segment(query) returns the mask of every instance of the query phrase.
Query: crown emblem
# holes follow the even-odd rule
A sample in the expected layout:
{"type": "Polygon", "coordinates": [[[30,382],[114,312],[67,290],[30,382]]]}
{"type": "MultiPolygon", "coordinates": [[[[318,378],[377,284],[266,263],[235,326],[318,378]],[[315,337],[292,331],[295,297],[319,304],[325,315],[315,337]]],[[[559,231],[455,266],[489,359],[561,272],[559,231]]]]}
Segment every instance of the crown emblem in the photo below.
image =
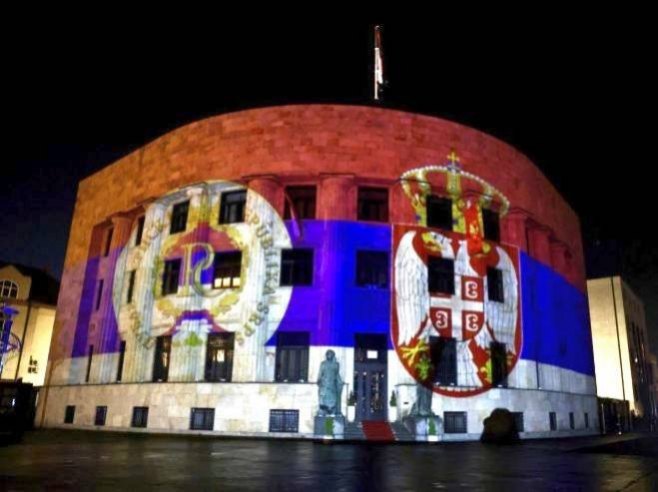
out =
{"type": "Polygon", "coordinates": [[[448,160],[444,165],[428,165],[412,169],[403,173],[400,179],[404,191],[415,211],[418,223],[423,226],[427,226],[427,196],[436,195],[452,199],[454,224],[453,230],[457,232],[466,233],[466,222],[464,216],[464,212],[469,206],[476,205],[478,209],[487,208],[495,211],[501,216],[505,215],[509,209],[509,200],[502,192],[478,176],[464,170],[460,159],[454,149],[446,156],[448,160]]]}

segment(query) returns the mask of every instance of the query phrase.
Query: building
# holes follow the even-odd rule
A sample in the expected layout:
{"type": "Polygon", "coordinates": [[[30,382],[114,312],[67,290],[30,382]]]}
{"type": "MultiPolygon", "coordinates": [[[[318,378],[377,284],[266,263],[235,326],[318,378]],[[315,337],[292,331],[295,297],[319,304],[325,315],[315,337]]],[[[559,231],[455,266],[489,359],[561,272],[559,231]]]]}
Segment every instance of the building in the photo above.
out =
{"type": "MultiPolygon", "coordinates": [[[[101,428],[244,435],[313,437],[322,434],[375,437],[377,430],[401,438],[459,440],[479,438],[484,420],[496,407],[511,410],[524,437],[579,435],[598,432],[597,405],[579,219],[557,191],[527,158],[505,143],[476,130],[436,118],[379,108],[326,105],[299,105],[250,110],[197,121],[169,133],[80,182],[66,258],[46,396],[40,399],[41,424],[48,427],[101,428]],[[337,408],[349,417],[344,432],[340,419],[330,420],[318,431],[318,372],[328,350],[335,352],[342,384],[337,392],[323,392],[323,402],[337,397],[337,408]],[[423,405],[430,405],[433,416],[420,431],[401,424],[421,414],[423,405]]],[[[325,389],[326,370],[319,381],[325,389]]]]}
{"type": "MultiPolygon", "coordinates": [[[[619,416],[622,429],[635,428],[648,429],[656,418],[656,394],[654,388],[652,357],[648,341],[646,318],[643,302],[619,276],[587,280],[587,284],[598,397],[605,399],[604,406],[614,405],[622,409],[627,408],[627,412],[612,412],[619,416]]],[[[606,424],[607,431],[618,424],[614,422],[606,424]]]]}
{"type": "Polygon", "coordinates": [[[0,263],[0,302],[12,311],[10,331],[6,330],[10,324],[10,316],[0,312],[0,338],[3,348],[1,352],[0,380],[18,380],[38,386],[42,386],[44,382],[52,334],[59,287],[58,281],[48,274],[38,269],[17,264],[0,263]]]}

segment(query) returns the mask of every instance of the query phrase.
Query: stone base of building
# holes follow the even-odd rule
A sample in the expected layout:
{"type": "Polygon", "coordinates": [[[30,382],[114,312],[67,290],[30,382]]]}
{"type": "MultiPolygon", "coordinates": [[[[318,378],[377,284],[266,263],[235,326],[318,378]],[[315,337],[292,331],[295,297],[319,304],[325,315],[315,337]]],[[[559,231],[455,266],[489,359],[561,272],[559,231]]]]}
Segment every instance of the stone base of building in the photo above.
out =
{"type": "MultiPolygon", "coordinates": [[[[51,386],[40,391],[36,422],[38,427],[83,429],[238,437],[323,439],[326,422],[317,422],[317,385],[313,383],[286,384],[278,383],[123,383],[51,386]],[[212,411],[212,418],[202,430],[193,425],[193,412],[212,411]],[[134,412],[136,408],[149,408],[145,427],[135,427],[134,412]],[[104,407],[104,425],[95,425],[99,407],[104,407]]],[[[497,388],[482,395],[466,398],[450,398],[434,395],[431,408],[443,425],[435,425],[438,441],[470,441],[479,439],[483,429],[483,421],[496,407],[522,413],[523,430],[519,433],[522,439],[594,435],[599,433],[596,396],[551,391],[497,388]],[[466,432],[457,432],[445,426],[445,413],[462,411],[466,420],[466,432]]],[[[389,407],[387,421],[402,425],[410,416],[399,407],[389,407]]],[[[349,438],[337,430],[334,416],[334,439],[349,438]]],[[[415,434],[410,432],[408,437],[401,437],[396,440],[417,440],[415,434]]],[[[338,428],[345,426],[344,417],[340,417],[338,428]]],[[[425,435],[420,441],[429,441],[425,435]]]]}

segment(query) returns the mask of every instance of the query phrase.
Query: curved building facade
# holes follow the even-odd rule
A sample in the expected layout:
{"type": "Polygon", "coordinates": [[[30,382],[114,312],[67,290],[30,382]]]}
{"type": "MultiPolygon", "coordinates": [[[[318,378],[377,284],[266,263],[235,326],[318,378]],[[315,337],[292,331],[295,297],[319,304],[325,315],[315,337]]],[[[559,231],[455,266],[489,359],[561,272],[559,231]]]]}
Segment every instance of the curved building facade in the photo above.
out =
{"type": "Polygon", "coordinates": [[[41,425],[240,435],[370,437],[383,433],[399,439],[470,439],[480,437],[484,420],[497,407],[512,411],[524,438],[596,433],[598,417],[579,220],[556,190],[528,159],[507,144],[473,129],[431,117],[371,107],[304,105],[252,110],[205,119],[173,131],[80,182],[66,258],[46,384],[40,399],[41,425]]]}

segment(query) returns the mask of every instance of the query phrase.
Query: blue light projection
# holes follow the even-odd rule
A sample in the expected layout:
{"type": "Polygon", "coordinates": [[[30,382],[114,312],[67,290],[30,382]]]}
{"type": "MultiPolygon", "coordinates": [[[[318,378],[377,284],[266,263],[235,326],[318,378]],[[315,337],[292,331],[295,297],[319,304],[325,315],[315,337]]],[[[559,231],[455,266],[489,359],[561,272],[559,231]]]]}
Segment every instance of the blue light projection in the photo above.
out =
{"type": "Polygon", "coordinates": [[[520,260],[521,274],[523,341],[521,358],[557,366],[594,377],[594,366],[588,308],[586,295],[570,284],[556,272],[521,252],[520,260]]]}

